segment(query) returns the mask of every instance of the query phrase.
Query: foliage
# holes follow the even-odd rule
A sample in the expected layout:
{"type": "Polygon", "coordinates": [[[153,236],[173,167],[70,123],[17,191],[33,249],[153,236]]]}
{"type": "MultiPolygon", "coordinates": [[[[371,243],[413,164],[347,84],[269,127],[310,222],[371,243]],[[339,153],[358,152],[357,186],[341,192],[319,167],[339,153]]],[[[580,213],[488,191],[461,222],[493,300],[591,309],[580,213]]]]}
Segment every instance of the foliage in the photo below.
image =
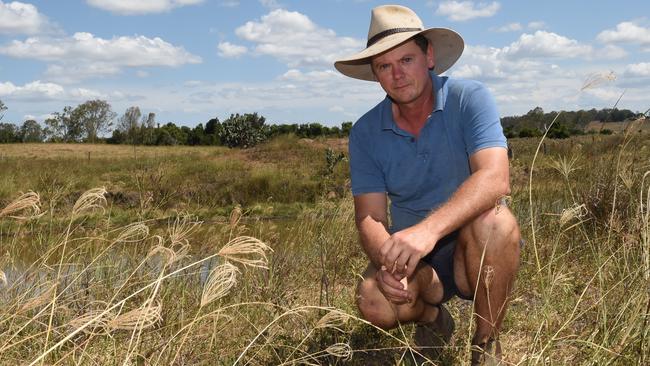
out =
{"type": "Polygon", "coordinates": [[[74,112],[74,109],[70,106],[65,106],[62,112],[54,112],[51,117],[45,120],[45,124],[47,127],[48,140],[56,142],[77,142],[81,141],[84,131],[84,127],[81,121],[74,112]]]}
{"type": "Polygon", "coordinates": [[[74,118],[79,119],[79,123],[84,127],[86,141],[93,143],[97,141],[98,136],[104,133],[109,132],[116,114],[116,113],[112,111],[111,105],[106,101],[97,99],[88,101],[85,102],[76,107],[73,113],[74,118]]]}
{"type": "Polygon", "coordinates": [[[249,148],[254,146],[266,139],[264,124],[266,119],[256,113],[250,114],[248,113],[243,115],[237,114],[233,114],[221,124],[221,129],[219,137],[220,141],[226,146],[232,148],[234,147],[249,148]]]}
{"type": "Polygon", "coordinates": [[[0,123],[0,143],[7,143],[20,142],[19,134],[19,130],[14,124],[10,123],[0,123]]]}
{"type": "Polygon", "coordinates": [[[44,131],[40,125],[34,120],[28,120],[23,123],[20,129],[20,141],[26,143],[43,142],[45,135],[44,131]]]}

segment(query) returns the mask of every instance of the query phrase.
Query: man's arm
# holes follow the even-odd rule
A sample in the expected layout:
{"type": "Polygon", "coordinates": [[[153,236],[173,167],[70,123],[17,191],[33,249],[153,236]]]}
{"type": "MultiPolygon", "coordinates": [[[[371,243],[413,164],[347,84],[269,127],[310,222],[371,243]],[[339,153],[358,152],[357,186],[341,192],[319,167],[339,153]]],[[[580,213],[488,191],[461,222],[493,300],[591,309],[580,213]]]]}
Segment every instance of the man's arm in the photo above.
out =
{"type": "Polygon", "coordinates": [[[413,226],[393,234],[382,246],[380,250],[381,264],[387,267],[396,266],[398,277],[410,276],[421,258],[433,249],[438,240],[469,222],[496,204],[498,199],[510,193],[509,176],[509,165],[506,149],[499,147],[481,149],[469,157],[471,175],[456,191],[448,201],[419,223],[413,226]]]}
{"type": "Polygon", "coordinates": [[[354,198],[355,208],[355,219],[357,228],[360,235],[361,243],[363,249],[373,266],[377,269],[376,276],[377,285],[379,289],[390,302],[397,304],[403,304],[412,301],[407,290],[408,285],[406,278],[398,278],[387,271],[387,268],[392,269],[392,267],[382,266],[382,258],[380,250],[385,241],[391,237],[388,232],[387,205],[386,193],[368,193],[359,195],[354,198]]]}
{"type": "Polygon", "coordinates": [[[360,237],[362,247],[371,262],[376,268],[380,268],[382,264],[382,257],[379,251],[382,245],[390,236],[388,232],[387,203],[387,198],[385,193],[369,193],[360,195],[354,197],[355,215],[355,221],[360,237]]]}

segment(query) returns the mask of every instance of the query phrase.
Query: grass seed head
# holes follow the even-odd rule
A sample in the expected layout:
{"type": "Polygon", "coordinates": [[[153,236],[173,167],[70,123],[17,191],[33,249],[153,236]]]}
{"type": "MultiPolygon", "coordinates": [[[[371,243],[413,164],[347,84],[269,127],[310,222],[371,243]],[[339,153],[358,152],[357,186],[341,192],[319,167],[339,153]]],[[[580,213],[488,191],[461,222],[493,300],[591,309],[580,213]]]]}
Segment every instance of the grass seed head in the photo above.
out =
{"type": "Polygon", "coordinates": [[[352,350],[350,346],[346,343],[336,343],[326,348],[326,353],[335,357],[340,358],[347,360],[351,359],[352,355],[352,350]]]}
{"type": "Polygon", "coordinates": [[[149,234],[149,228],[143,223],[139,222],[125,226],[116,239],[116,242],[132,243],[141,241],[145,239],[149,234]]]}
{"type": "Polygon", "coordinates": [[[50,302],[56,288],[56,284],[50,282],[46,282],[41,288],[48,288],[42,292],[37,296],[29,300],[22,305],[19,310],[19,313],[27,312],[31,310],[39,307],[50,302]]]}
{"type": "Polygon", "coordinates": [[[240,236],[227,243],[218,253],[219,256],[242,264],[246,266],[265,268],[268,268],[268,259],[266,255],[266,251],[273,251],[270,247],[261,241],[255,238],[246,236],[240,236]]]}
{"type": "Polygon", "coordinates": [[[28,220],[42,216],[40,205],[40,194],[30,191],[29,192],[22,194],[8,205],[4,209],[0,210],[0,218],[7,217],[19,220],[28,220]]]}
{"type": "Polygon", "coordinates": [[[160,303],[152,306],[150,305],[146,305],[119,315],[109,320],[106,324],[109,329],[120,330],[137,330],[151,327],[162,320],[162,306],[160,303]]]}
{"type": "Polygon", "coordinates": [[[72,210],[72,216],[77,217],[82,214],[93,209],[97,208],[103,210],[107,202],[105,196],[108,193],[104,187],[99,188],[94,188],[84,192],[81,196],[75,203],[72,210]]]}
{"type": "Polygon", "coordinates": [[[201,299],[200,308],[228,294],[231,288],[236,285],[237,276],[240,272],[238,268],[227,262],[224,264],[216,267],[212,270],[204,287],[201,299]]]}
{"type": "Polygon", "coordinates": [[[89,334],[96,334],[94,329],[100,328],[104,330],[104,332],[108,333],[108,322],[116,316],[112,312],[108,312],[104,314],[104,310],[93,310],[72,320],[67,324],[75,330],[83,328],[82,332],[89,334]]]}
{"type": "Polygon", "coordinates": [[[563,210],[560,219],[560,227],[563,227],[574,219],[576,218],[580,219],[587,214],[587,210],[585,204],[580,204],[582,205],[577,205],[563,210]]]}
{"type": "Polygon", "coordinates": [[[189,243],[188,242],[187,238],[191,232],[195,230],[203,222],[194,220],[192,216],[188,214],[184,214],[176,217],[174,221],[168,224],[168,235],[173,247],[179,244],[183,246],[189,243]]]}
{"type": "Polygon", "coordinates": [[[340,328],[347,323],[350,318],[350,316],[346,314],[336,310],[332,310],[323,316],[316,324],[315,329],[325,329],[329,328],[338,330],[338,331],[342,332],[344,331],[340,328]]]}

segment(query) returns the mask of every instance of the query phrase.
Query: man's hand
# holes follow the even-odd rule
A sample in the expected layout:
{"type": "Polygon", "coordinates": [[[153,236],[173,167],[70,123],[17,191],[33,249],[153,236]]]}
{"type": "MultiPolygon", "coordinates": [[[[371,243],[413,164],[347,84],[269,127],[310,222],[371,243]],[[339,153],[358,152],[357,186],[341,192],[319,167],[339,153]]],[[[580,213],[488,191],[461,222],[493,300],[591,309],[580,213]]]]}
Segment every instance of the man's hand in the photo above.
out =
{"type": "Polygon", "coordinates": [[[387,240],[383,244],[380,250],[383,265],[398,279],[406,277],[410,277],[413,273],[420,259],[430,252],[438,241],[424,225],[419,224],[395,233],[387,240]]]}
{"type": "Polygon", "coordinates": [[[401,280],[387,270],[383,265],[376,273],[376,279],[379,289],[386,298],[388,300],[393,304],[400,305],[412,302],[413,300],[408,291],[408,282],[407,277],[402,278],[401,280]]]}

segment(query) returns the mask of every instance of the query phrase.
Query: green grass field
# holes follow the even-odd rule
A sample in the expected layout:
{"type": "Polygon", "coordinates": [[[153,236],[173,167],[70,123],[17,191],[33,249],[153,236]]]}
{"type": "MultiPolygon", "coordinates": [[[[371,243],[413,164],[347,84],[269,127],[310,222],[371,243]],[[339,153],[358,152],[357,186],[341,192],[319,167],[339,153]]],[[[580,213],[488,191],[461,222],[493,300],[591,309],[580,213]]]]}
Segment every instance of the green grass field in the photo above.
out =
{"type": "MultiPolygon", "coordinates": [[[[410,364],[411,324],[386,333],[360,320],[354,304],[354,287],[367,262],[357,242],[346,162],[338,154],[347,150],[344,140],[302,140],[285,135],[250,150],[231,150],[215,147],[139,147],[95,145],[0,145],[0,365],[169,365],[410,364]]],[[[510,142],[515,156],[511,161],[511,207],[518,218],[525,241],[521,268],[501,338],[507,363],[519,365],[644,365],[650,362],[650,134],[585,136],[564,140],[515,139],[510,142]]],[[[468,363],[472,313],[471,303],[455,299],[448,306],[456,321],[456,334],[439,363],[453,365],[468,363]]]]}

